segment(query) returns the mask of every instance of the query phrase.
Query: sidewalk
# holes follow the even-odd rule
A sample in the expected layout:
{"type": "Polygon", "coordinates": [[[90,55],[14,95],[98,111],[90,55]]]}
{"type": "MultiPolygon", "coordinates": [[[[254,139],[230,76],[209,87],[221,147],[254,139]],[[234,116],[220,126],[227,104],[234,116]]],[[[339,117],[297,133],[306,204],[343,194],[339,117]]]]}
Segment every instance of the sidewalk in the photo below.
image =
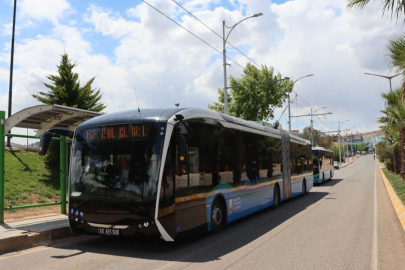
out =
{"type": "Polygon", "coordinates": [[[28,248],[48,242],[52,240],[75,236],[70,230],[68,224],[68,219],[67,215],[59,214],[49,214],[44,216],[29,217],[0,224],[0,254],[28,248]]]}
{"type": "Polygon", "coordinates": [[[345,163],[342,163],[340,166],[340,168],[343,168],[351,164],[357,160],[359,157],[360,159],[360,156],[356,156],[358,155],[354,156],[352,159],[350,156],[349,162],[345,163]]]}

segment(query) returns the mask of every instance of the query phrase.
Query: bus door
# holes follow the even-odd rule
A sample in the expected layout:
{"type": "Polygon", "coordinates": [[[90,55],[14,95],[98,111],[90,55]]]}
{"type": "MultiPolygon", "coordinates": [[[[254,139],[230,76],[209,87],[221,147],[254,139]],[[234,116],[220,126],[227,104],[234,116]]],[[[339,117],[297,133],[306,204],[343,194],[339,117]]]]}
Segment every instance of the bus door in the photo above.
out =
{"type": "Polygon", "coordinates": [[[289,199],[291,196],[291,181],[290,160],[290,138],[288,133],[283,132],[281,133],[282,137],[282,159],[283,187],[283,200],[289,199]]]}

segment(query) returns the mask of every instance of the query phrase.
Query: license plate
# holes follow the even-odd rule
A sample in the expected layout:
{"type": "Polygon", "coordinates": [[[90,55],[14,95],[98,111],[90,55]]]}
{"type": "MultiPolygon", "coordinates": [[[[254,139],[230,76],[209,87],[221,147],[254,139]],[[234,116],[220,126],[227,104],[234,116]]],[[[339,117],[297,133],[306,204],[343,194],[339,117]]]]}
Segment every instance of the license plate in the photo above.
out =
{"type": "Polygon", "coordinates": [[[115,236],[119,236],[120,234],[120,233],[119,229],[112,229],[102,228],[98,228],[98,234],[103,235],[115,236]]]}

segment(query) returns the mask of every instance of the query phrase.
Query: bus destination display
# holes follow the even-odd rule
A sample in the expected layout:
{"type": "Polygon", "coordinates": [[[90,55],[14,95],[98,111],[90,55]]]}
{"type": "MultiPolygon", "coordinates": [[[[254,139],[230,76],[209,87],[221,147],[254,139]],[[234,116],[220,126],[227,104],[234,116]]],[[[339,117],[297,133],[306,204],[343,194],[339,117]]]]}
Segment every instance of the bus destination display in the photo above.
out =
{"type": "Polygon", "coordinates": [[[157,130],[155,132],[154,129],[157,129],[157,126],[149,124],[141,124],[137,125],[122,125],[101,127],[85,129],[84,131],[80,132],[84,138],[88,141],[92,141],[96,140],[100,141],[121,140],[142,139],[146,139],[151,138],[156,136],[157,130]]]}

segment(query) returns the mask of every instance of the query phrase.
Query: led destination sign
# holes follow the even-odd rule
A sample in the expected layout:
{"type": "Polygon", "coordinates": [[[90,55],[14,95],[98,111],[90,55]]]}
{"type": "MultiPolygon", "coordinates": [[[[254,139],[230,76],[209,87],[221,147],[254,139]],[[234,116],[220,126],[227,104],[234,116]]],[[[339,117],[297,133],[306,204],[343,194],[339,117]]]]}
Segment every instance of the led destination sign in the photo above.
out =
{"type": "Polygon", "coordinates": [[[148,139],[152,138],[155,139],[159,132],[162,136],[165,128],[161,127],[155,124],[133,124],[131,125],[121,125],[100,127],[90,128],[79,131],[79,135],[80,134],[88,141],[96,141],[94,140],[103,141],[124,140],[141,139],[148,139]]]}

